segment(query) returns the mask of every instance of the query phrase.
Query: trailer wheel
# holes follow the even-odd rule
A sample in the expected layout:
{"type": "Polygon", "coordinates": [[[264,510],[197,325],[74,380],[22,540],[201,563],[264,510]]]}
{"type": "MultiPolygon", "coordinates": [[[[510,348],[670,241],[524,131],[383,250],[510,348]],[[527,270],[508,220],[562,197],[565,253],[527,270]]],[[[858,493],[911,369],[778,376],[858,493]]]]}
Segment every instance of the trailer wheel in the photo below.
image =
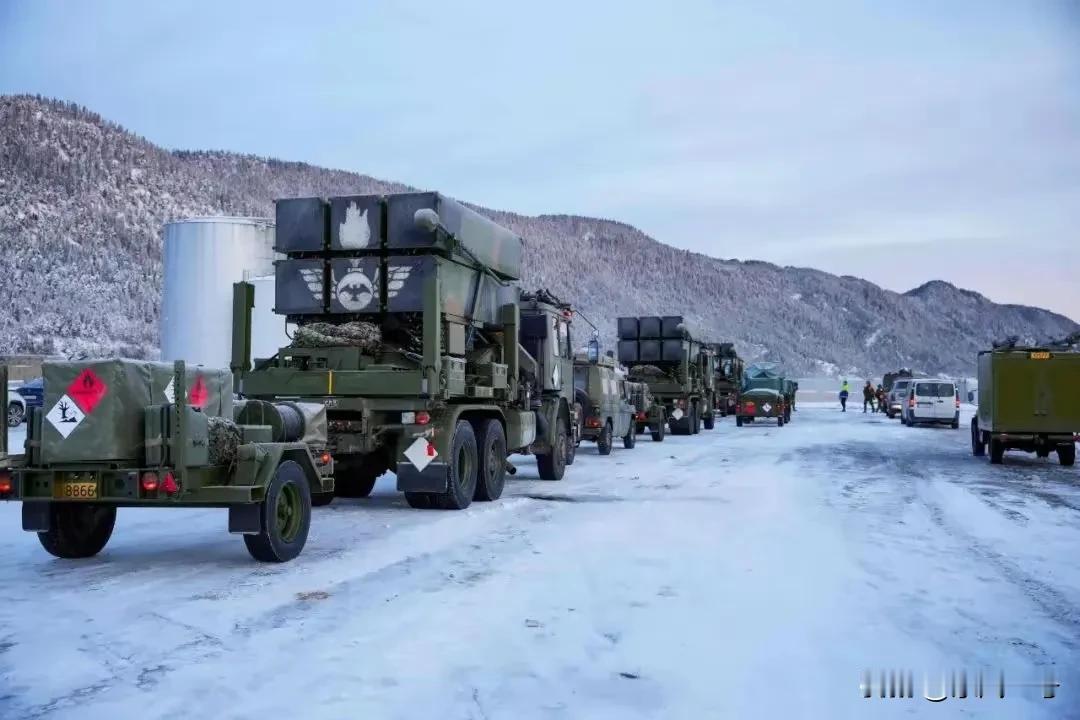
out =
{"type": "Polygon", "coordinates": [[[94,556],[102,550],[110,539],[114,527],[116,515],[116,507],[81,503],[50,503],[49,511],[50,523],[48,531],[38,533],[38,539],[45,550],[56,557],[66,559],[80,559],[94,556]]]}
{"type": "Polygon", "coordinates": [[[784,426],[785,422],[783,414],[781,412],[781,414],[777,416],[777,426],[781,428],[784,426]]]}
{"type": "Polygon", "coordinates": [[[334,492],[328,492],[326,493],[318,493],[312,494],[311,499],[312,507],[322,507],[331,504],[336,497],[334,492]]]}
{"type": "Polygon", "coordinates": [[[700,433],[701,429],[701,419],[697,405],[695,404],[692,408],[690,418],[690,434],[696,435],[700,433]]]}
{"type": "Polygon", "coordinates": [[[633,449],[636,444],[636,423],[632,423],[626,435],[623,439],[623,444],[625,449],[633,449]]]}
{"type": "Polygon", "coordinates": [[[985,455],[986,449],[985,443],[981,436],[978,425],[977,417],[973,417],[971,423],[971,442],[973,455],[977,457],[981,457],[985,455]]]}
{"type": "Polygon", "coordinates": [[[370,460],[366,461],[358,457],[354,456],[347,459],[343,459],[337,462],[335,469],[335,495],[344,498],[365,498],[369,496],[379,478],[385,470],[376,471],[372,466],[370,460]]]}
{"type": "Polygon", "coordinates": [[[597,447],[599,455],[605,456],[610,454],[612,450],[613,440],[613,430],[610,422],[605,422],[605,424],[596,440],[597,447]]]}
{"type": "Polygon", "coordinates": [[[261,504],[262,530],[257,534],[243,536],[246,547],[253,558],[263,562],[286,562],[298,556],[305,545],[310,527],[312,502],[309,482],[300,466],[295,461],[286,461],[279,464],[266,490],[265,498],[261,504]]]}
{"type": "Polygon", "coordinates": [[[666,436],[667,424],[662,418],[658,424],[657,422],[656,428],[650,431],[653,442],[662,442],[666,436]]]}
{"type": "Polygon", "coordinates": [[[1067,467],[1073,466],[1075,462],[1075,452],[1076,448],[1074,443],[1063,445],[1058,445],[1057,452],[1060,465],[1067,467]]]}
{"type": "Polygon", "coordinates": [[[501,421],[494,419],[488,419],[480,422],[479,451],[479,467],[475,493],[473,499],[479,501],[496,501],[501,495],[505,487],[506,459],[507,455],[505,434],[501,421]]]}
{"type": "Polygon", "coordinates": [[[566,449],[564,444],[568,442],[565,421],[560,415],[556,422],[554,441],[555,445],[550,452],[537,454],[538,475],[541,479],[555,481],[562,480],[565,473],[566,463],[566,449]]]}
{"type": "Polygon", "coordinates": [[[703,418],[703,426],[705,430],[710,430],[714,429],[715,423],[715,417],[714,413],[710,413],[703,418]]]}
{"type": "Polygon", "coordinates": [[[435,505],[432,493],[424,492],[413,492],[407,491],[404,493],[407,504],[412,508],[417,509],[433,509],[435,505]]]}
{"type": "Polygon", "coordinates": [[[478,458],[477,439],[471,424],[466,420],[458,420],[450,444],[451,451],[449,487],[446,492],[433,494],[435,503],[439,509],[454,510],[465,509],[470,505],[477,489],[479,463],[478,458]]]}
{"type": "Polygon", "coordinates": [[[1000,439],[992,437],[989,442],[990,456],[990,462],[993,464],[1000,464],[1003,462],[1005,449],[1004,443],[1000,439]]]}
{"type": "Polygon", "coordinates": [[[737,427],[742,427],[744,423],[743,416],[737,414],[736,419],[736,423],[737,427]]]}

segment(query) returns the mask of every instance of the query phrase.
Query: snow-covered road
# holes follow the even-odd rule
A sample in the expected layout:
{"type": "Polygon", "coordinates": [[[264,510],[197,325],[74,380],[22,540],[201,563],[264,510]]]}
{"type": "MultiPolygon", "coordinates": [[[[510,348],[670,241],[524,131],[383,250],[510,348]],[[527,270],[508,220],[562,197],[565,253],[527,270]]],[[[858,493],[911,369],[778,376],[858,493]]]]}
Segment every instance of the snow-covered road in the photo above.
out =
{"type": "Polygon", "coordinates": [[[1080,717],[1080,470],[1015,454],[1000,468],[970,457],[967,430],[907,428],[878,416],[805,406],[788,427],[735,427],[730,418],[698,436],[648,441],[603,459],[587,444],[562,483],[537,481],[534,462],[523,460],[504,500],[458,512],[409,510],[386,477],[368,501],[341,501],[317,510],[307,548],[297,561],[276,567],[252,563],[238,537],[225,534],[225,511],[121,510],[112,542],[98,558],[81,562],[56,561],[20,529],[18,504],[0,504],[0,718],[11,718],[426,718],[665,718],[1080,717]],[[923,672],[985,671],[988,697],[930,703],[921,698],[923,672]],[[913,670],[916,699],[862,699],[859,686],[864,668],[913,670]],[[999,669],[1008,683],[1040,681],[1051,665],[1060,684],[1056,698],[1044,701],[1038,688],[1007,687],[1004,701],[994,696],[999,669]]]}

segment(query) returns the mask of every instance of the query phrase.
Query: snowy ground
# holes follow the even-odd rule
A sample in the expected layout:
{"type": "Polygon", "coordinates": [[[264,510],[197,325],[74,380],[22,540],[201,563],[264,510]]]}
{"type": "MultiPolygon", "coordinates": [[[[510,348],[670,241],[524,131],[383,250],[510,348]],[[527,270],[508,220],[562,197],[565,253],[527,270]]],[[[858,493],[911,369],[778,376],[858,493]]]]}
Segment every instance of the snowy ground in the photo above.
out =
{"type": "Polygon", "coordinates": [[[0,503],[0,718],[521,718],[665,718],[1080,717],[1080,470],[1018,454],[998,468],[970,457],[966,430],[906,428],[880,417],[805,405],[788,427],[736,427],[729,419],[695,437],[673,437],[601,458],[587,445],[561,484],[537,481],[534,462],[523,460],[504,500],[456,513],[409,510],[385,479],[372,498],[318,509],[308,546],[299,560],[278,567],[252,563],[239,538],[225,533],[225,511],[121,511],[111,545],[94,561],[54,560],[19,528],[19,505],[0,503]],[[1009,682],[1039,681],[1051,665],[1062,685],[1053,701],[1032,688],[1007,687],[1007,698],[922,700],[923,671],[987,670],[987,696],[1000,668],[1009,682]],[[863,699],[858,689],[863,669],[912,669],[917,699],[863,699]]]}

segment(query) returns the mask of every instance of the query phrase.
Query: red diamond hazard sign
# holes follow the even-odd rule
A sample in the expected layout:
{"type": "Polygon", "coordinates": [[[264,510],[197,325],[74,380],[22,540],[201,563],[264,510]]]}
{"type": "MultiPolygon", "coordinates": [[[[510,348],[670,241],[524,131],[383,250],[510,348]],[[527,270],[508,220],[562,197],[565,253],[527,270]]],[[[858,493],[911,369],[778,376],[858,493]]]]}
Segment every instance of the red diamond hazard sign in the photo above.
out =
{"type": "Polygon", "coordinates": [[[188,399],[189,404],[198,408],[204,408],[208,399],[208,389],[202,375],[197,375],[195,380],[189,392],[188,399]]]}
{"type": "Polygon", "coordinates": [[[107,386],[90,368],[86,368],[74,379],[67,389],[67,395],[78,407],[85,414],[92,412],[106,394],[107,386]]]}

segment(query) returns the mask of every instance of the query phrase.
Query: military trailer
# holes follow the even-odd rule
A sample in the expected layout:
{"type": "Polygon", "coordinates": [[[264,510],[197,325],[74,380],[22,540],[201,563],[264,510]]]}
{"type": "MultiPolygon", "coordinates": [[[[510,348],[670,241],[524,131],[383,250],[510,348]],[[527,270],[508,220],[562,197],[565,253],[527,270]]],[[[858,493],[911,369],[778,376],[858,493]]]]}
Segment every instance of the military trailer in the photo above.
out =
{"type": "Polygon", "coordinates": [[[575,399],[582,409],[583,425],[580,439],[595,442],[600,455],[610,455],[615,438],[621,438],[625,448],[630,449],[635,446],[637,431],[635,406],[631,404],[625,373],[617,367],[613,358],[608,356],[588,358],[579,355],[574,362],[574,377],[575,399]]]}
{"type": "Polygon", "coordinates": [[[647,383],[627,381],[627,386],[630,397],[630,401],[635,410],[635,424],[637,433],[650,432],[653,441],[662,442],[665,438],[667,427],[664,408],[654,397],[647,383]]]}
{"type": "Polygon", "coordinates": [[[736,412],[736,424],[740,427],[747,423],[763,419],[775,419],[778,427],[783,427],[790,419],[791,410],[789,397],[794,394],[793,385],[772,362],[752,365],[744,371],[744,376],[736,412]]]}
{"type": "MultiPolygon", "coordinates": [[[[524,294],[515,283],[521,276],[522,238],[462,205],[435,192],[278,200],[275,249],[286,258],[277,262],[275,311],[297,327],[290,345],[251,366],[247,355],[252,293],[242,286],[237,290],[237,330],[233,361],[245,396],[267,400],[294,398],[326,404],[329,424],[329,448],[335,459],[335,495],[365,498],[384,472],[395,472],[397,488],[414,508],[461,509],[475,500],[496,500],[503,491],[506,473],[514,473],[508,453],[535,454],[540,478],[559,481],[573,457],[578,419],[574,414],[571,308],[547,292],[524,294]]],[[[329,503],[334,496],[322,496],[316,502],[329,503]]]]}
{"type": "Polygon", "coordinates": [[[257,561],[282,562],[296,557],[304,547],[310,526],[312,495],[333,491],[332,461],[325,451],[325,416],[322,406],[262,403],[259,407],[233,403],[232,376],[226,371],[140,361],[114,359],[76,362],[46,362],[43,367],[45,404],[32,412],[23,456],[7,456],[0,474],[0,499],[22,501],[22,529],[36,533],[46,551],[62,559],[96,556],[111,538],[118,507],[227,507],[229,532],[243,534],[247,550],[257,561]]]}
{"type": "Polygon", "coordinates": [[[709,343],[710,347],[716,355],[715,388],[714,400],[716,413],[723,417],[735,413],[744,370],[744,362],[737,354],[732,343],[709,343]]]}
{"type": "Polygon", "coordinates": [[[715,421],[714,389],[716,356],[707,343],[695,339],[687,329],[682,316],[618,317],[618,360],[628,368],[631,380],[648,384],[651,393],[664,408],[664,416],[673,434],[697,434],[703,425],[705,429],[713,429],[715,421]]]}
{"type": "Polygon", "coordinates": [[[1080,353],[1073,348],[1049,346],[1023,347],[1011,344],[978,354],[978,410],[971,423],[972,452],[976,456],[984,456],[989,448],[990,461],[996,464],[1003,463],[1005,450],[1020,450],[1044,457],[1055,451],[1062,466],[1072,466],[1075,461],[1075,434],[1080,432],[1080,353]]]}

